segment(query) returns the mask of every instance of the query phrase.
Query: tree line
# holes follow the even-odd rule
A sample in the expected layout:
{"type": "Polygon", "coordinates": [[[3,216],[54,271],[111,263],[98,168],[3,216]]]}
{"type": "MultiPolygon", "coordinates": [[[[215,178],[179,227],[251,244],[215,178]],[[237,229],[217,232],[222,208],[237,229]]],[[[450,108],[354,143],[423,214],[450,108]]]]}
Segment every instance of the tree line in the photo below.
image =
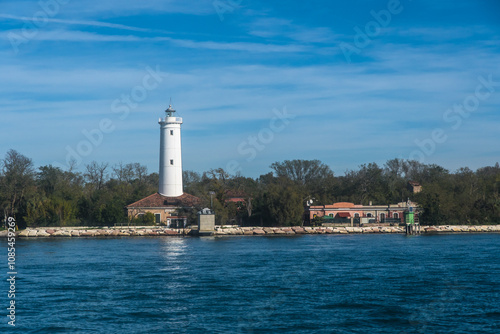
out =
{"type": "MultiPolygon", "coordinates": [[[[343,176],[335,176],[330,167],[318,160],[289,160],[273,163],[268,173],[255,178],[229,174],[221,168],[199,173],[192,171],[183,171],[184,191],[201,199],[200,207],[182,213],[194,220],[196,211],[204,207],[212,207],[216,214],[216,224],[229,224],[273,226],[300,225],[303,221],[304,206],[308,200],[315,205],[331,204],[335,202],[349,202],[366,205],[370,202],[380,205],[393,204],[410,199],[418,203],[421,208],[420,221],[426,224],[487,224],[500,223],[500,165],[479,168],[475,171],[465,167],[452,172],[438,165],[399,159],[391,159],[381,166],[375,163],[364,164],[355,170],[347,170],[343,176]],[[422,184],[422,191],[414,195],[407,185],[410,180],[422,184]]],[[[31,159],[14,150],[9,150],[0,164],[0,203],[3,213],[2,221],[9,217],[15,217],[20,226],[72,226],[81,225],[108,226],[135,223],[152,223],[151,215],[145,215],[147,221],[128,221],[125,206],[156,192],[159,180],[158,173],[149,173],[146,167],[138,163],[119,164],[111,166],[107,163],[90,162],[81,173],[72,166],[67,170],[49,165],[36,168],[31,159]]]]}

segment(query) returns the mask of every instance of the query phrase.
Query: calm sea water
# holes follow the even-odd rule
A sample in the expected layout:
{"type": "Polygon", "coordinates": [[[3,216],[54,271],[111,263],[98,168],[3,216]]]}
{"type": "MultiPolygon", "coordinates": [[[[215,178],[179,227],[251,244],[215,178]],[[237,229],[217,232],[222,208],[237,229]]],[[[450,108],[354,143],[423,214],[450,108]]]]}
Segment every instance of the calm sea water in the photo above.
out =
{"type": "MultiPolygon", "coordinates": [[[[500,333],[500,234],[466,234],[410,237],[399,235],[308,235],[297,237],[157,238],[77,239],[17,239],[16,327],[13,331],[7,324],[6,315],[0,325],[0,333],[308,333],[500,333]]],[[[5,278],[0,285],[3,314],[7,315],[7,285],[5,278]]],[[[7,272],[6,241],[1,239],[2,257],[3,278],[7,272]]]]}

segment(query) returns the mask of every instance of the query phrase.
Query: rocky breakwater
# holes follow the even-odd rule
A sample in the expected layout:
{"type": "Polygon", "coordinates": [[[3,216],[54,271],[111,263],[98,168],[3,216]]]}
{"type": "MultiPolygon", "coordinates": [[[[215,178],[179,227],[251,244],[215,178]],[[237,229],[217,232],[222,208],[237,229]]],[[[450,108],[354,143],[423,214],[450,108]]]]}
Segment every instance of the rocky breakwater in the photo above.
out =
{"type": "Polygon", "coordinates": [[[442,226],[422,226],[422,233],[426,233],[430,234],[435,233],[500,233],[500,225],[444,225],[442,226]]]}
{"type": "Polygon", "coordinates": [[[226,228],[222,227],[218,227],[213,235],[219,236],[228,235],[292,235],[315,234],[350,234],[373,233],[404,233],[405,231],[404,227],[395,226],[391,227],[372,226],[368,227],[306,227],[295,226],[291,227],[230,227],[226,228]]]}
{"type": "MultiPolygon", "coordinates": [[[[352,227],[305,227],[296,226],[292,227],[218,227],[213,235],[219,236],[230,235],[290,235],[313,234],[381,234],[398,233],[405,234],[405,226],[374,226],[352,227]]],[[[424,234],[441,233],[500,233],[500,225],[478,225],[474,226],[468,225],[448,225],[446,226],[422,226],[420,231],[424,234]]]]}
{"type": "MultiPolygon", "coordinates": [[[[21,238],[42,237],[113,237],[136,236],[180,236],[189,234],[192,230],[188,229],[170,229],[148,228],[73,228],[75,229],[67,228],[27,228],[27,229],[16,232],[16,236],[21,238]]],[[[0,231],[0,237],[7,237],[7,231],[0,231]]]]}

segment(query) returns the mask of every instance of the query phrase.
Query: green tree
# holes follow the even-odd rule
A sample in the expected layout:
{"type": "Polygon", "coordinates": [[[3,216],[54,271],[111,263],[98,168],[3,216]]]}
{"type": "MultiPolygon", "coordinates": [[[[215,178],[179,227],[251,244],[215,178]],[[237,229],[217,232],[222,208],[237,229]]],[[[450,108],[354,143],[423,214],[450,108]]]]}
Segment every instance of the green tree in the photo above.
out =
{"type": "Polygon", "coordinates": [[[59,168],[50,165],[40,167],[36,177],[36,183],[37,191],[33,198],[29,201],[26,216],[26,220],[30,226],[42,225],[51,226],[63,226],[69,223],[73,224],[77,222],[77,196],[82,192],[82,180],[80,176],[70,171],[63,171],[59,168]]]}
{"type": "Polygon", "coordinates": [[[262,195],[261,206],[262,217],[265,225],[278,226],[302,225],[302,221],[304,209],[300,188],[292,182],[286,178],[283,177],[278,179],[277,183],[270,184],[262,195]]]}
{"type": "MultiPolygon", "coordinates": [[[[299,192],[304,195],[307,194],[310,198],[314,198],[316,204],[331,204],[335,198],[335,191],[337,188],[338,183],[330,167],[318,160],[298,160],[286,160],[283,162],[275,162],[269,167],[274,171],[274,175],[279,178],[286,178],[294,182],[300,188],[299,192]]],[[[260,176],[263,177],[270,177],[268,176],[260,176]]]]}
{"type": "Polygon", "coordinates": [[[285,177],[301,185],[315,184],[316,185],[324,179],[333,176],[333,173],[329,167],[318,160],[286,160],[283,162],[275,162],[270,166],[277,177],[285,177]]]}
{"type": "Polygon", "coordinates": [[[18,152],[11,149],[6,154],[5,158],[1,161],[2,173],[0,180],[0,193],[2,206],[5,217],[10,216],[15,217],[18,222],[24,223],[24,213],[26,209],[26,200],[34,193],[35,185],[35,172],[32,160],[18,152]]]}
{"type": "Polygon", "coordinates": [[[392,203],[396,203],[406,201],[407,198],[411,197],[411,194],[407,187],[407,183],[412,180],[406,179],[405,167],[406,161],[401,159],[393,159],[386,162],[384,166],[383,172],[383,176],[387,191],[387,196],[386,201],[392,203]]]}
{"type": "Polygon", "coordinates": [[[435,225],[443,224],[446,220],[446,216],[442,213],[441,203],[441,199],[439,194],[435,192],[427,192],[419,194],[418,202],[423,211],[421,212],[420,217],[420,222],[424,224],[435,225]]]}
{"type": "Polygon", "coordinates": [[[388,197],[389,191],[386,183],[384,179],[383,171],[376,163],[362,164],[359,170],[355,171],[355,170],[348,171],[343,179],[345,197],[352,202],[359,203],[366,205],[371,201],[375,203],[385,204],[389,202],[388,197]]]}
{"type": "Polygon", "coordinates": [[[150,212],[146,212],[143,216],[142,214],[142,224],[146,226],[153,225],[155,224],[155,218],[154,214],[150,212]]]}
{"type": "Polygon", "coordinates": [[[204,191],[201,187],[200,189],[202,178],[200,174],[196,172],[188,170],[184,171],[183,172],[183,180],[184,192],[191,194],[198,194],[204,191]]]}
{"type": "Polygon", "coordinates": [[[91,163],[85,166],[86,170],[85,177],[87,186],[90,190],[92,192],[99,190],[103,187],[108,177],[107,173],[108,163],[97,163],[96,161],[92,161],[91,163]]]}

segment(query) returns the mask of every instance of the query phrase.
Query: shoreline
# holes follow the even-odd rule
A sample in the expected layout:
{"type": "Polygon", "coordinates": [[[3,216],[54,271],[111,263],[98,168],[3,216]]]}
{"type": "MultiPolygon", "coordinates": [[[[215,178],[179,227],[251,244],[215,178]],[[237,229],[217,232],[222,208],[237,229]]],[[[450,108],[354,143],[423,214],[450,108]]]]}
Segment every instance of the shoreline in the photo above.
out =
{"type": "MultiPolygon", "coordinates": [[[[29,228],[20,231],[16,231],[16,237],[26,238],[45,237],[113,237],[138,236],[193,236],[197,231],[189,228],[183,229],[175,229],[152,227],[120,227],[59,227],[55,228],[49,227],[29,228]]],[[[302,227],[298,226],[290,227],[236,227],[217,227],[212,236],[229,236],[233,235],[252,236],[272,235],[281,236],[312,234],[405,234],[405,226],[375,226],[353,227],[302,227]]],[[[473,233],[500,233],[500,225],[444,225],[440,226],[421,226],[421,234],[473,233]]],[[[7,237],[8,231],[0,231],[0,237],[7,237]]]]}

